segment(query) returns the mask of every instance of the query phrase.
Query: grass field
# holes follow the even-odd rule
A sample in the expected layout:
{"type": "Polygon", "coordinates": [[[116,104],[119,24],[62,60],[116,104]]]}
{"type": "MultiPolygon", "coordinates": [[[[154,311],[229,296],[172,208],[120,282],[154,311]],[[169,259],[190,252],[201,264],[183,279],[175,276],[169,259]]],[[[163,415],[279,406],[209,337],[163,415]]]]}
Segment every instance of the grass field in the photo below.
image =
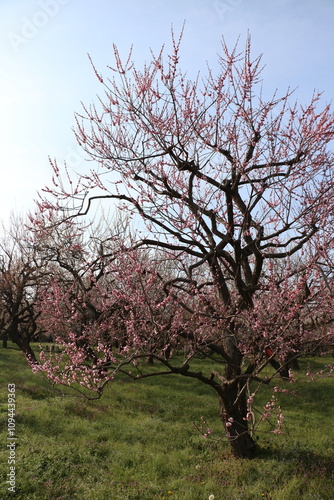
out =
{"type": "MultiPolygon", "coordinates": [[[[260,457],[252,461],[232,459],[227,444],[221,440],[222,430],[218,415],[218,402],[214,393],[200,383],[177,376],[146,379],[138,382],[122,380],[109,386],[103,398],[97,401],[90,401],[69,393],[65,396],[54,390],[40,376],[32,374],[19,351],[12,348],[7,350],[0,349],[1,461],[0,499],[41,500],[208,500],[212,494],[215,500],[293,500],[297,499],[330,500],[334,499],[334,379],[325,377],[313,384],[301,379],[292,386],[297,396],[279,395],[285,414],[285,432],[281,435],[259,433],[260,457]],[[8,458],[7,397],[9,383],[16,385],[16,431],[17,439],[15,451],[16,494],[7,491],[8,458]],[[205,440],[192,422],[200,423],[202,415],[213,430],[213,440],[205,440]]],[[[271,393],[270,389],[264,387],[260,396],[265,403],[271,393]]],[[[322,358],[314,361],[317,368],[334,360],[322,358]]],[[[301,361],[302,366],[306,368],[306,361],[301,361]]]]}

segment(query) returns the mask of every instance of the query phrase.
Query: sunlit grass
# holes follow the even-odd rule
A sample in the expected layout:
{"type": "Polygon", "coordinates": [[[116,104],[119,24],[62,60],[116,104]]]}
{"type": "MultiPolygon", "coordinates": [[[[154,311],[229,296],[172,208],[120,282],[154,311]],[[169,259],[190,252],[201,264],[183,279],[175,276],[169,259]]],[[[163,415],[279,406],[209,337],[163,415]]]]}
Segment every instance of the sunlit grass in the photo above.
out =
{"type": "MultiPolygon", "coordinates": [[[[255,500],[259,499],[286,500],[299,498],[325,500],[334,498],[334,435],[333,431],[334,411],[334,383],[332,378],[324,378],[312,385],[305,378],[293,384],[278,382],[283,387],[296,391],[296,396],[278,393],[279,401],[285,410],[285,432],[282,436],[259,432],[258,441],[261,448],[259,458],[250,461],[231,458],[228,445],[222,439],[222,428],[218,416],[218,401],[213,391],[198,382],[173,375],[134,382],[125,380],[110,384],[101,400],[91,401],[70,394],[63,396],[39,376],[32,373],[19,351],[12,349],[0,349],[1,413],[1,476],[2,481],[0,498],[6,498],[7,428],[7,383],[16,383],[17,405],[16,419],[18,440],[16,452],[17,498],[47,500],[156,500],[170,498],[180,500],[206,500],[211,493],[218,500],[255,500]],[[205,440],[191,422],[200,422],[202,415],[214,431],[212,440],[205,440]]],[[[259,405],[264,405],[273,389],[265,387],[261,389],[259,405]]],[[[325,364],[326,359],[317,359],[318,369],[325,364]]],[[[302,361],[302,369],[306,369],[306,361],[302,361]]]]}

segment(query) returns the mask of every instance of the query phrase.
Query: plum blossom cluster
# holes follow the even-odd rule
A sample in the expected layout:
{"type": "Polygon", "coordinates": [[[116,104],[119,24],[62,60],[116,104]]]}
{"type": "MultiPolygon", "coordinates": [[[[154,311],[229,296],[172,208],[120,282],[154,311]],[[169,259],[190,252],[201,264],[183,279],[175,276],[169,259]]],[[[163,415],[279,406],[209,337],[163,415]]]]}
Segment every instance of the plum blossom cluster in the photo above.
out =
{"type": "Polygon", "coordinates": [[[207,422],[204,416],[201,416],[200,423],[193,422],[193,423],[195,427],[203,436],[203,437],[207,439],[212,436],[213,430],[209,427],[207,422]]]}

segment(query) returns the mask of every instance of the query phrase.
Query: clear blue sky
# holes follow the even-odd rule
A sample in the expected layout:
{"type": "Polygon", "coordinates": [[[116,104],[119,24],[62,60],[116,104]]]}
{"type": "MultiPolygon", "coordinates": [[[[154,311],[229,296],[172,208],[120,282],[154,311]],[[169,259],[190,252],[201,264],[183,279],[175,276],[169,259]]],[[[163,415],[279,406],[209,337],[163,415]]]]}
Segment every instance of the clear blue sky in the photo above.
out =
{"type": "Polygon", "coordinates": [[[234,44],[239,34],[244,41],[248,29],[252,35],[254,56],[263,53],[265,86],[272,90],[299,86],[295,95],[303,100],[311,96],[313,89],[323,90],[326,102],[332,101],[334,93],[334,0],[328,0],[86,0],[0,0],[0,139],[1,155],[0,218],[6,223],[11,211],[22,214],[31,209],[38,189],[49,183],[51,172],[47,156],[56,157],[60,164],[65,160],[75,169],[79,169],[83,161],[73,136],[74,112],[80,110],[80,101],[90,103],[101,90],[88,61],[87,52],[91,55],[98,69],[106,74],[105,67],[113,62],[112,44],[116,42],[122,54],[126,54],[130,46],[134,44],[134,59],[139,65],[149,58],[149,48],[157,49],[165,42],[169,46],[171,25],[179,32],[185,19],[186,23],[183,45],[183,68],[190,71],[205,67],[206,59],[214,66],[222,34],[229,44],[234,44]]]}

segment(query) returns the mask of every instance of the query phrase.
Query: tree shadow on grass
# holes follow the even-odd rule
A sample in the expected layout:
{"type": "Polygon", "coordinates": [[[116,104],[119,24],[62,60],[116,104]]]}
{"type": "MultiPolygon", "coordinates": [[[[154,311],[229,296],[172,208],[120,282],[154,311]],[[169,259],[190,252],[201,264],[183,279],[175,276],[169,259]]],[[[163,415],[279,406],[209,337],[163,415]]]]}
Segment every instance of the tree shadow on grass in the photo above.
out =
{"type": "Polygon", "coordinates": [[[284,462],[292,466],[294,475],[309,476],[317,477],[318,476],[330,478],[334,479],[334,456],[329,456],[315,452],[301,446],[294,446],[296,447],[278,449],[269,447],[259,449],[258,459],[270,460],[274,459],[280,462],[284,462]]]}
{"type": "Polygon", "coordinates": [[[55,392],[53,388],[42,387],[34,385],[24,385],[19,388],[20,393],[27,396],[33,400],[43,400],[51,397],[55,395],[55,392]]]}

